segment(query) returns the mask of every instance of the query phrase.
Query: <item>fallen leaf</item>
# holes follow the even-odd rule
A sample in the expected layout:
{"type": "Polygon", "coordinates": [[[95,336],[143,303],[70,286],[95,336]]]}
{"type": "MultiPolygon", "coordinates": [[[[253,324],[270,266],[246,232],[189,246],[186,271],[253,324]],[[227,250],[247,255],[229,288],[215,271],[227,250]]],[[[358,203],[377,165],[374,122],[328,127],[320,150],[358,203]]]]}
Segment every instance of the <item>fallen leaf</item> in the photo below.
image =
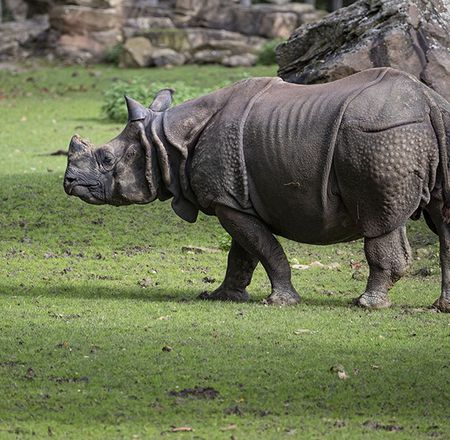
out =
{"type": "Polygon", "coordinates": [[[237,428],[237,425],[235,424],[230,424],[228,425],[219,429],[222,431],[226,431],[233,430],[237,428]]]}
{"type": "Polygon", "coordinates": [[[196,246],[183,246],[181,249],[182,252],[187,253],[193,253],[197,254],[208,253],[218,253],[222,251],[218,248],[212,248],[196,246]]]}
{"type": "Polygon", "coordinates": [[[164,316],[161,316],[157,318],[157,320],[162,321],[169,320],[170,318],[170,316],[168,315],[164,316]]]}
{"type": "Polygon", "coordinates": [[[317,332],[309,329],[298,329],[294,331],[295,336],[296,335],[311,334],[313,334],[317,332]]]}
{"type": "Polygon", "coordinates": [[[361,269],[363,264],[359,261],[350,260],[350,264],[351,268],[352,269],[357,271],[361,269]]]}
{"type": "Polygon", "coordinates": [[[310,266],[308,265],[298,264],[294,264],[290,266],[292,267],[291,268],[299,270],[305,270],[310,269],[310,266]]]}
{"type": "Polygon", "coordinates": [[[138,284],[140,287],[145,288],[146,288],[152,285],[153,283],[153,282],[151,278],[146,278],[144,279],[139,281],[138,284]]]}
{"type": "Polygon", "coordinates": [[[191,427],[186,426],[176,427],[172,426],[171,428],[171,432],[192,432],[195,430],[191,427]]]}
{"type": "Polygon", "coordinates": [[[350,379],[344,368],[341,364],[336,364],[330,368],[330,371],[333,372],[337,373],[339,379],[344,380],[350,379]]]}
{"type": "Polygon", "coordinates": [[[345,371],[338,371],[337,374],[339,378],[339,379],[343,380],[347,380],[349,377],[345,371]]]}

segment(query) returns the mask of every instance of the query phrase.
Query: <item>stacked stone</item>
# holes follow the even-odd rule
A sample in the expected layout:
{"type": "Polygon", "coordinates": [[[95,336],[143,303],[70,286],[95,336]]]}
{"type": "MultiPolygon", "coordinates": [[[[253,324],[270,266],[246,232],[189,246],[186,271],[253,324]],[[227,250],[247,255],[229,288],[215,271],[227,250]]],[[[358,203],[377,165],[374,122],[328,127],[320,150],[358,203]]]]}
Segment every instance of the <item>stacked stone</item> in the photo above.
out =
{"type": "Polygon", "coordinates": [[[50,11],[50,22],[53,34],[51,40],[57,56],[81,62],[99,60],[103,58],[107,50],[122,41],[122,0],[75,0],[63,1],[56,0],[50,11]]]}
{"type": "MultiPolygon", "coordinates": [[[[317,21],[325,14],[314,9],[312,5],[296,3],[287,3],[283,0],[278,0],[277,4],[262,4],[245,7],[231,0],[176,0],[174,8],[165,8],[161,5],[146,8],[145,14],[140,8],[141,15],[129,12],[132,16],[127,19],[124,28],[125,42],[121,60],[121,66],[143,67],[148,66],[176,65],[185,63],[208,64],[213,63],[228,66],[249,66],[256,63],[258,51],[268,39],[279,38],[287,38],[293,30],[302,24],[317,21]]],[[[136,7],[130,10],[137,11],[136,7]]]]}

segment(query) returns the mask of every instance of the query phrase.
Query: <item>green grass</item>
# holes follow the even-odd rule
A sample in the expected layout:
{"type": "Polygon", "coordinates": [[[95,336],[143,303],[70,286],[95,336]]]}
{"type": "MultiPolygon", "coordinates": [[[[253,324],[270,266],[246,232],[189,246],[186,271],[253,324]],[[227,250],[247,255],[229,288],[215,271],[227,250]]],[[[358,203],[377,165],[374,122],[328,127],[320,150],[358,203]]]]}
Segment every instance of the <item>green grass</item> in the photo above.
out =
{"type": "Polygon", "coordinates": [[[450,316],[427,309],[439,293],[438,243],[422,222],[411,224],[409,234],[416,255],[410,274],[397,284],[391,294],[393,309],[373,312],[350,307],[350,300],[363,291],[365,278],[355,275],[355,263],[362,262],[361,275],[368,273],[361,242],[326,247],[308,246],[281,240],[290,259],[305,262],[340,263],[338,269],[316,268],[293,271],[294,283],[305,300],[301,306],[290,308],[265,307],[260,301],[269,294],[269,282],[260,266],[250,287],[252,301],[247,304],[217,304],[197,300],[198,293],[218,287],[226,267],[226,252],[195,254],[181,252],[184,245],[218,247],[224,235],[215,218],[202,217],[192,226],[177,218],[167,203],[119,208],[90,206],[66,195],[61,187],[66,158],[46,154],[66,147],[74,131],[98,143],[112,138],[122,127],[101,119],[102,93],[118,78],[143,81],[185,81],[191,85],[209,87],[247,75],[275,75],[275,66],[232,70],[220,68],[188,66],[169,70],[121,70],[99,66],[92,69],[44,67],[15,75],[0,73],[0,439],[31,438],[92,439],[320,439],[449,438],[450,316]],[[212,387],[220,394],[213,400],[173,396],[170,392],[197,387],[212,387]],[[330,371],[335,365],[342,365],[349,379],[340,379],[336,371],[330,371]],[[173,426],[193,427],[194,432],[170,432],[173,426]],[[430,277],[416,274],[422,268],[429,269],[430,277]]]}

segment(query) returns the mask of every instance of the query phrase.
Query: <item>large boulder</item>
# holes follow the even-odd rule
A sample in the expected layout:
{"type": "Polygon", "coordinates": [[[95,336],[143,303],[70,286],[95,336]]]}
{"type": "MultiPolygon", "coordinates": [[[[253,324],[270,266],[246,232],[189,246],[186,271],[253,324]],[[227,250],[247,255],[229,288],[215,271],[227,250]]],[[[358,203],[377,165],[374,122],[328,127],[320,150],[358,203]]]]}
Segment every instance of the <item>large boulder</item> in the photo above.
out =
{"type": "Polygon", "coordinates": [[[35,50],[42,48],[47,33],[49,29],[49,23],[47,15],[40,15],[28,20],[15,21],[0,23],[0,60],[6,60],[12,58],[24,58],[35,50]]]}
{"type": "Polygon", "coordinates": [[[288,41],[279,45],[276,52],[280,76],[287,81],[306,84],[332,81],[365,69],[373,67],[389,66],[409,72],[450,100],[450,3],[445,0],[361,0],[348,7],[341,9],[326,17],[318,23],[301,26],[291,36],[288,41]]]}
{"type": "Polygon", "coordinates": [[[117,10],[112,8],[108,9],[99,9],[82,6],[68,5],[66,6],[55,6],[50,13],[50,22],[53,28],[63,33],[81,35],[85,35],[91,32],[101,32],[107,30],[118,28],[120,25],[120,16],[117,10]]]}
{"type": "Polygon", "coordinates": [[[151,65],[158,67],[166,67],[171,66],[182,65],[185,63],[186,59],[184,55],[173,50],[168,48],[161,48],[153,51],[151,58],[151,65]]]}
{"type": "Polygon", "coordinates": [[[248,53],[244,53],[246,54],[228,56],[223,58],[221,64],[227,67],[239,67],[237,66],[247,67],[255,65],[257,61],[257,56],[254,54],[248,53]]]}
{"type": "Polygon", "coordinates": [[[125,42],[120,58],[119,65],[122,67],[145,67],[150,65],[151,58],[154,51],[154,47],[147,38],[141,37],[137,37],[129,39],[125,42]]]}

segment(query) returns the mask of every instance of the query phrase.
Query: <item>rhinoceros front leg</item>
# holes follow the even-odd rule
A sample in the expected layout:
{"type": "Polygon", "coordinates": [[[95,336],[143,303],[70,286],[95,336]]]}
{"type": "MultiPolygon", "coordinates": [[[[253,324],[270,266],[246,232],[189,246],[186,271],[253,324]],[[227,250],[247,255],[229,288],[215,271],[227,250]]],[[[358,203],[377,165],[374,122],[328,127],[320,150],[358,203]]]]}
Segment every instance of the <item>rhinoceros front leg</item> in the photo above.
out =
{"type": "Polygon", "coordinates": [[[227,269],[224,281],[215,291],[210,294],[205,292],[200,295],[200,299],[231,301],[239,301],[237,302],[247,301],[249,298],[246,288],[250,283],[255,268],[258,263],[258,258],[252,255],[248,252],[233,238],[228,257],[227,269]]]}
{"type": "Polygon", "coordinates": [[[403,226],[387,234],[379,237],[371,238],[365,238],[365,252],[370,271],[366,288],[364,293],[360,297],[355,300],[356,304],[362,307],[376,309],[389,307],[388,291],[396,281],[403,276],[407,269],[411,259],[411,250],[406,235],[405,227],[403,226]]]}
{"type": "MultiPolygon", "coordinates": [[[[269,304],[284,305],[296,304],[300,302],[300,297],[291,283],[291,270],[285,254],[281,246],[263,222],[251,215],[245,214],[223,206],[216,207],[216,214],[221,224],[238,244],[250,255],[261,262],[267,273],[271,282],[272,288],[271,294],[267,300],[269,304]]],[[[230,271],[230,277],[229,281],[231,281],[232,274],[230,271]]],[[[235,279],[234,281],[239,283],[239,279],[235,279]]]]}
{"type": "Polygon", "coordinates": [[[428,213],[429,213],[436,232],[439,237],[440,249],[441,281],[441,296],[434,302],[433,307],[443,312],[450,313],[450,230],[450,226],[444,222],[441,212],[441,202],[433,201],[427,209],[428,213]]]}

